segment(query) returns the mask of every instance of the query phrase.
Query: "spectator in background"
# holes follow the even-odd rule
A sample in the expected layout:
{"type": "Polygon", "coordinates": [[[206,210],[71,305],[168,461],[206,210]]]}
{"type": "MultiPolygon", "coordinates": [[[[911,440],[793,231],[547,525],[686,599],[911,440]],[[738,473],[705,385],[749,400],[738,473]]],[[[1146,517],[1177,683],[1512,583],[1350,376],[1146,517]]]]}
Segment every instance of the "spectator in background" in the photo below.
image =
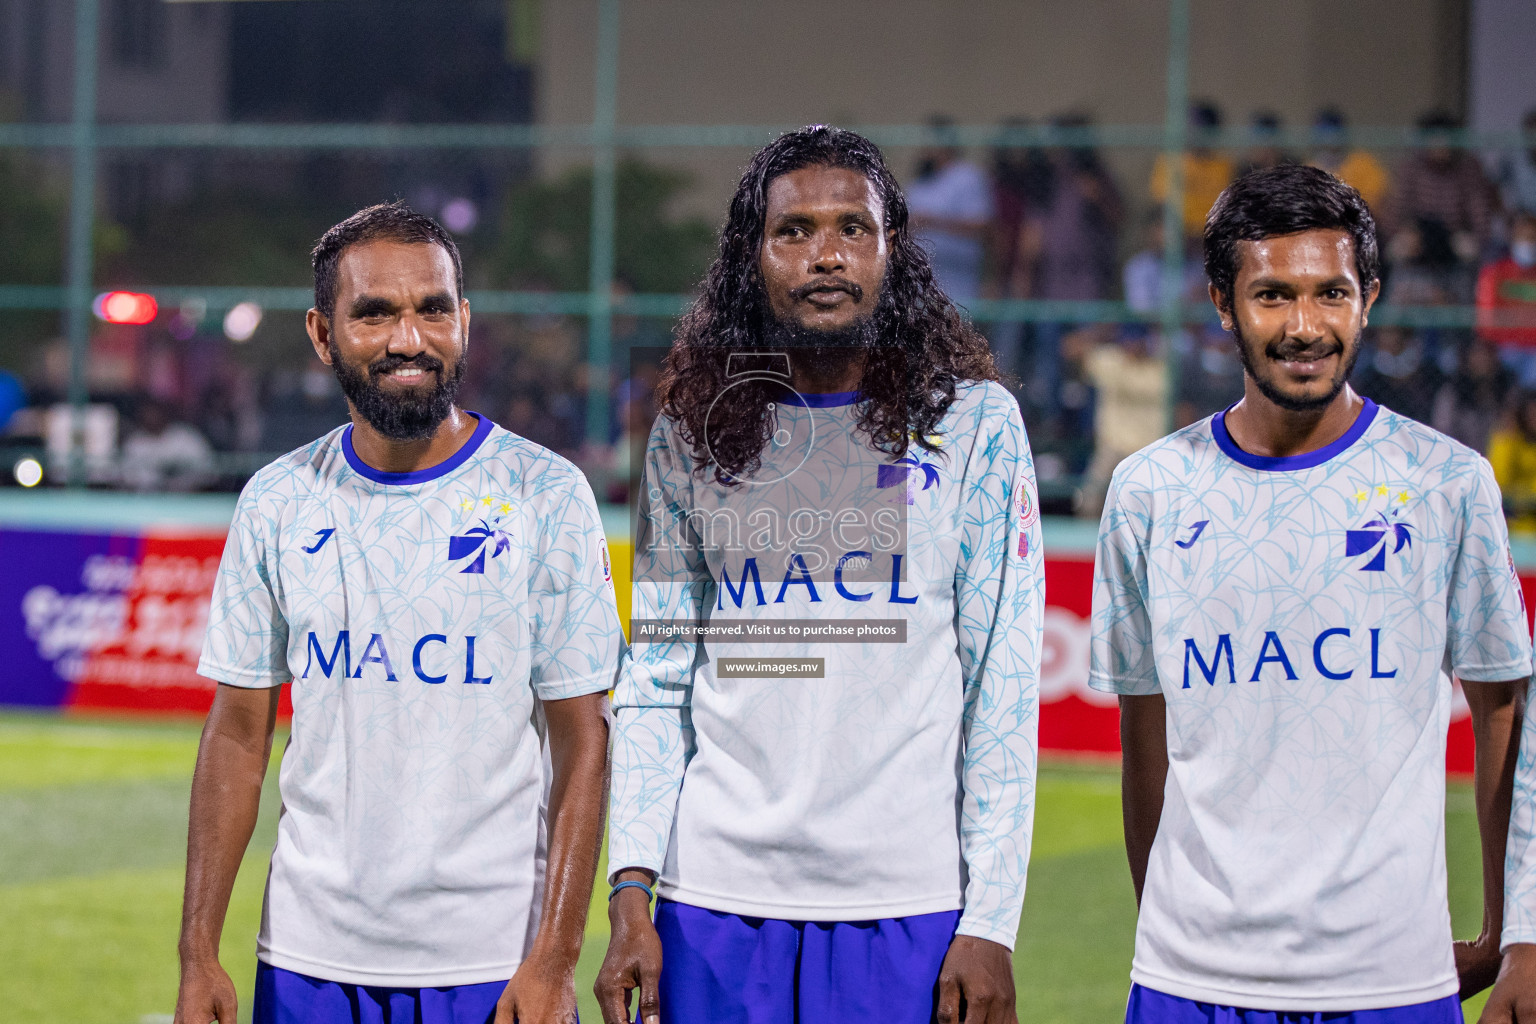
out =
{"type": "Polygon", "coordinates": [[[913,228],[930,253],[932,267],[938,284],[952,300],[962,304],[980,296],[985,238],[994,216],[992,188],[983,169],[963,157],[950,118],[936,116],[930,120],[934,143],[921,154],[917,180],[905,190],[913,228]]]}
{"type": "Polygon", "coordinates": [[[1384,294],[1393,305],[1443,305],[1456,302],[1458,292],[1457,274],[1459,263],[1449,235],[1439,223],[1434,221],[1416,221],[1406,225],[1393,236],[1389,251],[1391,259],[1385,275],[1384,294]]]}
{"type": "Polygon", "coordinates": [[[1477,332],[1479,337],[1498,346],[1502,360],[1516,373],[1522,388],[1536,387],[1536,214],[1528,210],[1517,210],[1511,219],[1509,251],[1505,257],[1485,265],[1479,273],[1476,290],[1477,332]]]}
{"type": "MultiPolygon", "coordinates": [[[[1230,336],[1213,326],[1194,324],[1182,329],[1173,341],[1178,357],[1174,418],[1176,427],[1186,426],[1234,403],[1243,393],[1243,368],[1230,336]]],[[[1124,299],[1132,312],[1154,317],[1161,307],[1163,264],[1163,211],[1155,209],[1148,211],[1143,221],[1144,246],[1127,261],[1122,273],[1124,299]]],[[[1207,281],[1202,264],[1193,260],[1184,260],[1179,297],[1187,303],[1205,300],[1207,281]]],[[[1127,324],[1121,336],[1129,340],[1153,334],[1155,330],[1146,324],[1127,324]]]]}
{"type": "MultiPolygon", "coordinates": [[[[1116,274],[1116,245],[1124,209],[1118,189],[1092,147],[1052,147],[1048,153],[1050,172],[1048,188],[1026,218],[1020,252],[1031,271],[1030,295],[1041,299],[1063,301],[1099,301],[1112,296],[1116,274]]],[[[1039,323],[1035,329],[1029,393],[1033,404],[1041,408],[1048,419],[1056,419],[1059,411],[1057,398],[1061,377],[1061,343],[1070,326],[1063,323],[1039,323]]],[[[1054,120],[1056,128],[1085,129],[1088,119],[1070,114],[1054,120]]]]}
{"type": "Polygon", "coordinates": [[[1495,348],[1485,341],[1476,340],[1460,352],[1456,368],[1437,393],[1430,426],[1479,452],[1487,452],[1490,435],[1514,387],[1513,375],[1500,362],[1495,348]]]}
{"type": "MultiPolygon", "coordinates": [[[[1145,212],[1142,219],[1143,243],[1140,249],[1128,259],[1122,271],[1121,280],[1125,302],[1131,311],[1149,316],[1157,314],[1161,308],[1162,283],[1164,252],[1164,219],[1162,209],[1152,209],[1145,212]]],[[[1206,299],[1207,279],[1202,265],[1198,260],[1184,259],[1179,289],[1181,301],[1194,302],[1206,299]]]]}
{"type": "Polygon", "coordinates": [[[503,428],[526,439],[540,431],[541,425],[548,421],[545,415],[541,410],[534,395],[528,390],[520,389],[513,392],[508,401],[503,415],[498,421],[503,428]]]}
{"type": "Polygon", "coordinates": [[[313,364],[298,373],[287,373],[276,377],[261,432],[261,450],[265,452],[289,452],[349,420],[349,410],[333,372],[323,365],[313,364]]]}
{"type": "MultiPolygon", "coordinates": [[[[1211,140],[1221,127],[1222,115],[1213,103],[1203,101],[1192,104],[1189,115],[1190,147],[1182,156],[1183,182],[1182,219],[1186,238],[1197,239],[1202,235],[1207,214],[1221,192],[1234,178],[1234,165],[1230,157],[1211,148],[1211,140]]],[[[1170,185],[1170,168],[1165,154],[1159,154],[1155,163],[1149,187],[1152,197],[1159,203],[1167,201],[1170,185]]]]}
{"type": "Polygon", "coordinates": [[[1487,456],[1502,494],[1511,532],[1536,533],[1536,392],[1520,391],[1509,424],[1493,433],[1489,441],[1487,456]]]}
{"type": "Polygon", "coordinates": [[[1130,334],[1116,339],[1109,324],[1081,327],[1062,340],[1065,357],[1082,363],[1087,379],[1096,392],[1094,419],[1094,449],[1083,486],[1080,514],[1097,517],[1101,511],[1111,475],[1120,461],[1161,437],[1166,431],[1165,412],[1168,382],[1166,363],[1156,349],[1156,336],[1150,333],[1130,334]]]}
{"type": "MultiPolygon", "coordinates": [[[[993,223],[993,261],[997,277],[999,295],[1003,297],[1026,297],[1029,293],[1029,270],[1022,259],[1021,246],[1027,214],[1045,205],[1050,194],[1054,175],[1049,158],[1040,148],[1000,145],[994,150],[992,175],[994,216],[993,223]]],[[[1028,128],[1030,123],[1026,118],[1015,117],[1005,120],[1001,126],[1004,133],[1016,129],[1028,128]]]]}
{"type": "Polygon", "coordinates": [[[125,488],[143,492],[190,492],[200,490],[212,481],[215,470],[212,449],[200,432],[186,423],[174,422],[167,407],[156,399],[146,398],[139,403],[134,428],[123,443],[121,477],[125,488]]]}
{"type": "MultiPolygon", "coordinates": [[[[1536,212],[1536,142],[1525,148],[1518,148],[1502,161],[1500,169],[1500,183],[1506,209],[1536,212]]],[[[1521,127],[1528,139],[1536,135],[1536,108],[1531,108],[1523,117],[1521,127]]]]}
{"type": "Polygon", "coordinates": [[[1257,170],[1272,168],[1281,164],[1295,162],[1282,148],[1279,141],[1282,125],[1279,117],[1274,111],[1262,110],[1254,113],[1249,121],[1252,143],[1245,154],[1237,172],[1238,176],[1257,170]]]}
{"type": "MultiPolygon", "coordinates": [[[[1029,271],[1021,252],[1027,213],[1042,203],[1049,190],[1052,173],[1048,160],[1040,149],[1007,144],[1004,138],[993,152],[992,180],[995,212],[992,230],[992,264],[996,282],[995,292],[1000,299],[1020,299],[1032,296],[1029,271]]],[[[1025,324],[1018,321],[1003,321],[996,324],[991,334],[994,356],[1000,369],[1007,373],[1022,377],[1021,354],[1025,324]]],[[[1005,119],[1001,126],[1003,134],[1029,126],[1029,121],[1021,116],[1005,119]]]]}
{"type": "Polygon", "coordinates": [[[1357,190],[1375,215],[1381,212],[1390,187],[1390,176],[1384,165],[1365,149],[1345,147],[1346,120],[1338,108],[1328,107],[1317,112],[1313,127],[1318,146],[1313,152],[1309,163],[1331,173],[1357,190]]]}
{"type": "Polygon", "coordinates": [[[1356,391],[1399,414],[1426,424],[1433,419],[1435,402],[1443,381],[1440,371],[1426,353],[1422,338],[1403,327],[1390,326],[1376,329],[1357,368],[1353,382],[1356,391]]]}
{"type": "Polygon", "coordinates": [[[1394,266],[1408,258],[1414,231],[1418,236],[1418,259],[1428,262],[1445,280],[1453,301],[1470,301],[1472,273],[1487,242],[1494,212],[1494,192],[1477,157],[1452,145],[1452,134],[1460,127],[1456,119],[1440,112],[1425,115],[1419,122],[1421,141],[1427,147],[1410,154],[1399,167],[1381,217],[1387,238],[1386,253],[1394,266]]]}
{"type": "Polygon", "coordinates": [[[1175,427],[1185,427],[1231,406],[1243,396],[1243,368],[1231,335],[1214,326],[1198,325],[1186,334],[1189,342],[1180,352],[1175,393],[1175,427]]]}

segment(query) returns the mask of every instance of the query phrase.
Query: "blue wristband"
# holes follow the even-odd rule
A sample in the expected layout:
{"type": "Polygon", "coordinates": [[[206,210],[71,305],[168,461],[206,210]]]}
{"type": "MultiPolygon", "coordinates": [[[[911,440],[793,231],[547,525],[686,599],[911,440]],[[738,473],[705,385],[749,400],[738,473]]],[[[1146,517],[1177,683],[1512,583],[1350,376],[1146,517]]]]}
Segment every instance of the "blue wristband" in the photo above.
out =
{"type": "Polygon", "coordinates": [[[654,898],[654,893],[652,887],[643,882],[635,880],[627,880],[620,882],[613,886],[608,898],[610,902],[621,890],[628,888],[636,888],[644,891],[646,895],[648,903],[654,898]]]}

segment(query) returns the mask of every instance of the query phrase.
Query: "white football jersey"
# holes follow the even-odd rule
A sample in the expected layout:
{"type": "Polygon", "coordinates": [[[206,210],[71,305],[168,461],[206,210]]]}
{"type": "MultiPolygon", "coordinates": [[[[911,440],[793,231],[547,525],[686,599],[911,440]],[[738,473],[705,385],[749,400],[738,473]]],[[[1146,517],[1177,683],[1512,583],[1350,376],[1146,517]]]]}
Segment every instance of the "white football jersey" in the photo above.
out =
{"type": "Polygon", "coordinates": [[[855,921],[964,909],[959,931],[1013,946],[1023,897],[1034,808],[1038,681],[1042,636],[1043,576],[1031,457],[1016,403],[1002,387],[964,383],[937,431],[938,452],[913,445],[901,460],[874,452],[857,428],[857,395],[806,395],[780,404],[760,471],[728,487],[693,469],[691,447],[665,417],[651,434],[646,466],[648,497],[637,537],[632,642],[615,695],[616,717],[609,864],[658,871],[662,895],[726,913],[790,920],[855,921]],[[643,622],[697,623],[731,632],[690,639],[646,639],[643,622]]]}
{"type": "Polygon", "coordinates": [[[482,418],[473,436],[455,455],[433,469],[387,474],[360,462],[346,426],[258,471],[241,494],[216,583],[199,674],[236,687],[271,687],[292,681],[293,721],[279,776],[282,810],[258,944],[258,958],[277,967],[337,982],[404,987],[439,987],[507,979],[516,970],[538,925],[545,856],[543,720],[540,702],[603,692],[613,684],[622,643],[603,532],[590,487],[574,465],[482,418]]]}
{"type": "Polygon", "coordinates": [[[1291,458],[1254,457],[1233,444],[1220,414],[1178,432],[1126,459],[1115,472],[1101,526],[1095,575],[1091,686],[1122,694],[1162,694],[1166,700],[1169,773],[1139,916],[1132,980],[1189,999],[1270,1010],[1354,1010],[1414,1004],[1456,993],[1444,858],[1444,772],[1453,672],[1465,680],[1506,681],[1531,673],[1531,647],[1496,483],[1487,462],[1464,445],[1368,401],[1344,437],[1320,450],[1291,458]]]}

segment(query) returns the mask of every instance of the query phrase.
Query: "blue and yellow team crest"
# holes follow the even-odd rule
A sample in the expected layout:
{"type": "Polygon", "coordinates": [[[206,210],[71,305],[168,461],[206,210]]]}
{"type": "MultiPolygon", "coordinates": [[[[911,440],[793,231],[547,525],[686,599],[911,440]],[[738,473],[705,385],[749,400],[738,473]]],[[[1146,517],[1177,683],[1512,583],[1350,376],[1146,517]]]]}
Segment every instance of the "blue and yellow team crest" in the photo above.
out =
{"type": "Polygon", "coordinates": [[[926,491],[940,483],[939,470],[935,465],[923,462],[914,455],[906,455],[891,465],[881,465],[877,467],[876,489],[882,489],[901,486],[905,488],[905,500],[908,505],[914,504],[918,490],[926,491]],[[922,480],[921,489],[916,485],[922,480]]]}
{"type": "Polygon", "coordinates": [[[485,574],[488,554],[491,559],[499,557],[511,547],[511,539],[502,527],[503,519],[512,511],[513,505],[504,499],[484,497],[478,499],[466,498],[459,504],[462,511],[472,511],[484,507],[488,514],[478,519],[475,524],[461,533],[449,537],[448,561],[453,562],[469,559],[468,563],[457,571],[466,574],[485,574]]]}
{"type": "MultiPolygon", "coordinates": [[[[1405,491],[1394,492],[1383,484],[1375,488],[1376,496],[1386,498],[1387,510],[1374,515],[1357,528],[1345,530],[1345,558],[1354,558],[1364,555],[1371,556],[1359,567],[1359,571],[1380,572],[1385,570],[1390,545],[1392,555],[1396,556],[1406,548],[1411,549],[1413,542],[1413,529],[1409,524],[1400,520],[1400,506],[1407,503],[1411,496],[1405,491]]],[[[1371,491],[1361,490],[1354,495],[1355,500],[1362,503],[1369,502],[1371,491]]]]}

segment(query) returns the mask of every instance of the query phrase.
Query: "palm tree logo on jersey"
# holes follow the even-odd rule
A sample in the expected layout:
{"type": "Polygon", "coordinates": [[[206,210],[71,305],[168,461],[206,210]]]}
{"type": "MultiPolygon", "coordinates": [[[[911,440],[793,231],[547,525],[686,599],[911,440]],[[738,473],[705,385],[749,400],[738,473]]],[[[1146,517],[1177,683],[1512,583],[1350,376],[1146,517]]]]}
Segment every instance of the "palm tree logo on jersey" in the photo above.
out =
{"type": "Polygon", "coordinates": [[[1412,533],[1408,525],[1395,519],[1396,512],[1379,514],[1360,528],[1346,531],[1346,557],[1354,557],[1374,551],[1374,555],[1361,567],[1360,571],[1384,571],[1387,551],[1387,541],[1390,536],[1395,542],[1391,552],[1395,555],[1405,547],[1412,547],[1412,533]]]}
{"type": "Polygon", "coordinates": [[[891,465],[880,465],[877,469],[876,489],[881,489],[905,485],[906,489],[906,502],[909,506],[915,503],[916,483],[916,470],[921,469],[923,482],[921,490],[925,491],[939,483],[939,472],[935,466],[922,462],[914,455],[907,455],[891,465]]]}
{"type": "Polygon", "coordinates": [[[469,574],[484,574],[488,549],[492,560],[510,548],[510,539],[499,525],[498,517],[490,522],[484,519],[461,535],[449,536],[449,561],[456,561],[474,555],[473,561],[458,571],[469,574]]]}

